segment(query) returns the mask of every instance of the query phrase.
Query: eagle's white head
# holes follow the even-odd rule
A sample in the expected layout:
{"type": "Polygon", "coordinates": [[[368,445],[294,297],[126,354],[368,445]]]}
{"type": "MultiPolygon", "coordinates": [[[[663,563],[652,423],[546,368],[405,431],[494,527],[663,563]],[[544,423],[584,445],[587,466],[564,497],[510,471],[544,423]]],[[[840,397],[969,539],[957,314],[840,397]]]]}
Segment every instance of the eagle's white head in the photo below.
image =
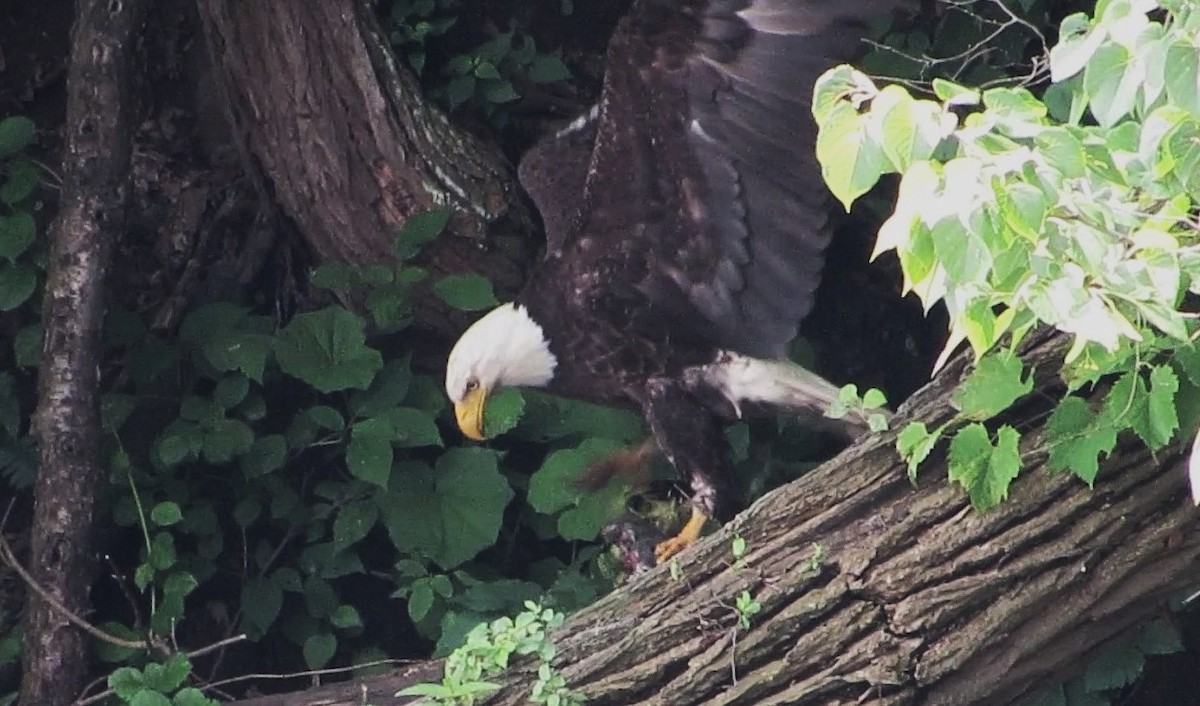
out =
{"type": "Polygon", "coordinates": [[[483,426],[484,410],[488,394],[502,386],[542,387],[549,383],[553,376],[557,361],[550,349],[541,326],[532,319],[525,308],[513,303],[500,306],[483,316],[464,332],[448,356],[445,384],[446,392],[455,407],[458,424],[464,435],[475,440],[483,440],[485,436],[483,426]]]}

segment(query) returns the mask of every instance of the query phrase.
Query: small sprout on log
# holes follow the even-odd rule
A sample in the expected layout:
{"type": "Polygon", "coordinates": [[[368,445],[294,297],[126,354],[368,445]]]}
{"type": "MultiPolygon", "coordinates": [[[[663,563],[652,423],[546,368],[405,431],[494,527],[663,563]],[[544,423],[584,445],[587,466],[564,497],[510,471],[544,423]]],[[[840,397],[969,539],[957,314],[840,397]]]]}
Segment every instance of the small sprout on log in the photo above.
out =
{"type": "Polygon", "coordinates": [[[734,560],[735,566],[740,565],[748,550],[748,544],[743,536],[735,534],[731,543],[731,549],[734,560]]]}
{"type": "Polygon", "coordinates": [[[816,543],[812,543],[812,553],[807,561],[806,568],[809,573],[818,574],[826,559],[826,551],[823,545],[816,543]]]}
{"type": "Polygon", "coordinates": [[[749,630],[751,623],[751,618],[756,614],[760,612],[762,608],[761,603],[756,600],[747,590],[743,590],[736,598],[735,607],[739,625],[742,630],[749,630]]]}

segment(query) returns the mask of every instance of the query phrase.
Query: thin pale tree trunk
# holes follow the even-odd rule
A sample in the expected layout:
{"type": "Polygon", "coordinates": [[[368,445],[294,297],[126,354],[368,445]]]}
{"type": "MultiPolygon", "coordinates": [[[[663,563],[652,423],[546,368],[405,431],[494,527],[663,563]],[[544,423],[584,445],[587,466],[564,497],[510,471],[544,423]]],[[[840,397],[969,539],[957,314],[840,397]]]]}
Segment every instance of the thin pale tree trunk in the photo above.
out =
{"type": "MultiPolygon", "coordinates": [[[[68,79],[61,210],[51,229],[43,314],[45,340],[39,372],[38,406],[32,426],[40,450],[29,567],[39,588],[73,614],[86,617],[95,565],[92,541],[96,524],[96,497],[103,478],[100,463],[99,370],[105,301],[104,281],[113,244],[123,230],[129,190],[130,138],[135,123],[132,96],[134,39],[146,15],[148,0],[78,0],[73,31],[68,79]]],[[[20,695],[21,704],[48,706],[71,703],[84,685],[89,663],[85,634],[68,620],[66,613],[30,591],[24,615],[24,673],[20,695]]]]}

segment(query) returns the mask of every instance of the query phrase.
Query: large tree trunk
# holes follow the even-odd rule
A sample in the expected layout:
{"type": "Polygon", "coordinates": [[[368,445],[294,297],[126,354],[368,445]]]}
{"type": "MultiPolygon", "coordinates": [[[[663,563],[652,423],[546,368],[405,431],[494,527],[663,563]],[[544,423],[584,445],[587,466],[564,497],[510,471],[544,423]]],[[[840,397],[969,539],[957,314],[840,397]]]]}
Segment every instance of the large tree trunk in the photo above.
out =
{"type": "MultiPolygon", "coordinates": [[[[648,704],[1008,704],[1072,675],[1112,641],[1165,608],[1167,600],[1200,575],[1200,516],[1188,499],[1179,450],[1153,456],[1138,443],[1121,444],[1105,464],[1094,491],[1071,476],[1046,472],[1038,420],[1024,419],[1026,467],[1005,504],[985,514],[972,511],[961,488],[946,483],[944,461],[929,460],[915,489],[894,449],[894,432],[864,441],[802,479],[766,496],[720,531],[680,557],[681,578],[674,580],[664,568],[648,573],[571,618],[554,637],[559,650],[555,663],[590,706],[648,704]],[[762,606],[748,631],[739,630],[733,604],[741,591],[749,591],[762,606]],[[748,540],[749,554],[735,566],[729,544],[735,532],[748,540]]],[[[366,682],[240,702],[246,706],[361,703],[365,685],[367,702],[385,705],[400,686],[436,675],[435,665],[424,665],[366,682]]],[[[967,367],[961,358],[903,407],[895,422],[924,421],[932,428],[953,416],[950,395],[967,367]]],[[[1039,340],[1025,356],[1039,370],[1038,390],[1060,393],[1054,375],[1065,349],[1062,336],[1039,340]]],[[[488,704],[525,704],[532,676],[527,663],[500,678],[505,687],[488,704]]]]}
{"type": "MultiPolygon", "coordinates": [[[[331,0],[320,2],[244,2],[240,0],[199,0],[198,5],[219,82],[231,107],[238,143],[245,145],[272,195],[320,261],[341,261],[359,265],[395,261],[393,243],[396,230],[411,215],[437,205],[453,205],[459,214],[451,223],[451,237],[440,238],[421,258],[434,274],[477,272],[488,276],[501,295],[512,295],[523,282],[535,250],[529,212],[520,197],[511,168],[500,152],[450,124],[442,112],[426,103],[414,78],[396,62],[366,0],[331,0]]],[[[456,335],[464,321],[434,297],[424,297],[414,310],[421,324],[456,335]]]]}
{"type": "Polygon", "coordinates": [[[20,703],[42,706],[70,703],[82,687],[89,668],[86,637],[63,610],[85,616],[94,570],[95,501],[101,483],[98,366],[105,301],[104,282],[113,242],[123,231],[129,190],[130,138],[132,131],[132,37],[145,16],[147,0],[81,0],[77,5],[68,78],[63,181],[61,209],[52,229],[43,310],[45,339],[39,373],[38,409],[31,429],[38,442],[39,459],[29,565],[33,580],[56,605],[30,592],[24,616],[24,671],[20,703]]]}

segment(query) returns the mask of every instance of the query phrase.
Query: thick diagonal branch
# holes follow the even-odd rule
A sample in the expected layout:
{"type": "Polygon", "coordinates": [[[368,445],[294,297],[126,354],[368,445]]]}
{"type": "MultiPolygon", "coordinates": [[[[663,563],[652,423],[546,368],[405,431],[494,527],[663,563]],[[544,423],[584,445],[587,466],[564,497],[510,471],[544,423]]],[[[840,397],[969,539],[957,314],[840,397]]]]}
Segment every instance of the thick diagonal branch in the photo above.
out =
{"type": "MultiPolygon", "coordinates": [[[[1178,450],[1153,456],[1136,441],[1119,446],[1105,464],[1094,491],[1069,474],[1050,475],[1043,466],[1041,408],[1031,408],[1009,420],[1023,429],[1026,466],[1008,501],[985,514],[972,511],[961,488],[947,484],[944,461],[930,459],[915,489],[894,449],[893,432],[861,443],[811,474],[764,497],[720,531],[680,557],[681,579],[660,567],[572,617],[556,635],[557,665],[590,706],[650,704],[1008,704],[1069,676],[1101,650],[1165,608],[1168,599],[1200,578],[1200,516],[1188,499],[1178,450]],[[748,630],[739,629],[734,604],[744,590],[762,606],[748,630]],[[729,546],[735,532],[745,538],[750,550],[736,563],[729,546]]],[[[346,703],[365,686],[373,703],[398,703],[387,698],[400,686],[436,671],[434,665],[358,684],[243,702],[248,705],[346,703]]],[[[966,367],[960,359],[899,411],[896,424],[919,419],[932,428],[953,416],[950,398],[966,367]]],[[[1038,388],[1058,395],[1056,373],[1065,347],[1062,337],[1047,337],[1026,354],[1039,373],[1038,388]]],[[[526,663],[500,679],[506,687],[487,704],[527,704],[534,668],[526,663]]]]}

